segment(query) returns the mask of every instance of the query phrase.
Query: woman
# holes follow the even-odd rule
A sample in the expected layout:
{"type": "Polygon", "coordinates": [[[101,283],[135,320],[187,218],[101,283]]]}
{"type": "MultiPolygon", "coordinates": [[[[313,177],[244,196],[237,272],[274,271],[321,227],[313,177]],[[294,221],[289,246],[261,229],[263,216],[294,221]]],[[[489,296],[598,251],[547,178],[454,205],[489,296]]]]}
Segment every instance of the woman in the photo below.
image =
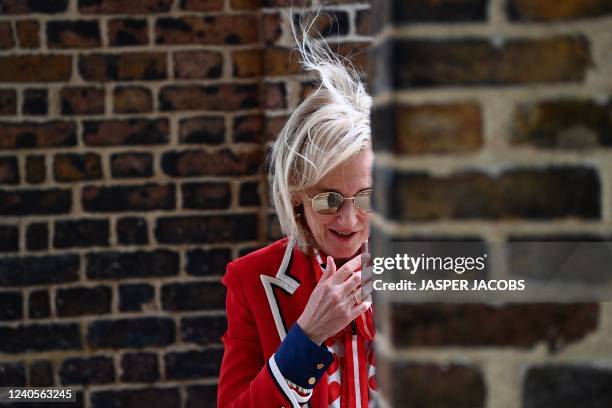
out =
{"type": "Polygon", "coordinates": [[[369,293],[362,285],[360,249],[368,239],[372,156],[369,117],[371,100],[354,69],[343,65],[325,44],[314,43],[305,36],[298,46],[304,68],[318,72],[321,86],[293,112],[274,145],[271,156],[270,184],[274,203],[285,238],[228,264],[223,282],[227,289],[227,308],[228,328],[222,338],[225,347],[218,387],[218,407],[312,407],[369,407],[376,389],[373,352],[374,327],[369,293]]]}

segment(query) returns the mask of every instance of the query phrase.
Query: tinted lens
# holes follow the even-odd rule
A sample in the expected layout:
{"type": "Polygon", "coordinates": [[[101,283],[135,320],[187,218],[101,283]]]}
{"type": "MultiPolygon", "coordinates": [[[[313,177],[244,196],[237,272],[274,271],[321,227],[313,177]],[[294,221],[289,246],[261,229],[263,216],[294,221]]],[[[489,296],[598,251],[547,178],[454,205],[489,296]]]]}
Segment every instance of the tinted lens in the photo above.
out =
{"type": "Polygon", "coordinates": [[[325,215],[335,214],[341,206],[343,202],[343,198],[340,194],[332,192],[318,194],[314,197],[312,203],[314,211],[320,214],[325,215]]]}
{"type": "Polygon", "coordinates": [[[371,190],[367,190],[369,191],[365,191],[358,193],[355,197],[355,204],[356,208],[366,212],[371,212],[371,190]]]}

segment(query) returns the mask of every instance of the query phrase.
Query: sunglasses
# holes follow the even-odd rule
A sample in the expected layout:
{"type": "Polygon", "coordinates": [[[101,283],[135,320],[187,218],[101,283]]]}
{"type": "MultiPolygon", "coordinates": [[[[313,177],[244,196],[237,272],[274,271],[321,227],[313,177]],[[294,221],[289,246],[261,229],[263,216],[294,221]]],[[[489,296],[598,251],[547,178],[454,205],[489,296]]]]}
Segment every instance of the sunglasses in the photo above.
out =
{"type": "Polygon", "coordinates": [[[352,200],[357,210],[363,213],[371,213],[371,197],[372,189],[367,190],[364,190],[358,193],[353,197],[343,197],[340,193],[334,192],[325,192],[318,194],[311,198],[306,191],[304,191],[306,195],[311,202],[312,207],[315,213],[322,215],[333,215],[340,209],[346,200],[352,200]]]}

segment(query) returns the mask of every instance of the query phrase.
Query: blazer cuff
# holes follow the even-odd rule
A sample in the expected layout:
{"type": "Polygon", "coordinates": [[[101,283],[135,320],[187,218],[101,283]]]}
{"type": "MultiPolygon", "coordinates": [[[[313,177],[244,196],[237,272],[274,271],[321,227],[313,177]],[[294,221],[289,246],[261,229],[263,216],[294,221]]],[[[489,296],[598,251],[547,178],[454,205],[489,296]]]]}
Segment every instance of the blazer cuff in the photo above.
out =
{"type": "Polygon", "coordinates": [[[277,365],[280,371],[285,378],[300,387],[309,389],[314,388],[316,384],[329,366],[333,360],[333,354],[329,352],[325,346],[319,346],[307,336],[296,322],[288,332],[285,338],[280,345],[274,356],[277,365]]]}

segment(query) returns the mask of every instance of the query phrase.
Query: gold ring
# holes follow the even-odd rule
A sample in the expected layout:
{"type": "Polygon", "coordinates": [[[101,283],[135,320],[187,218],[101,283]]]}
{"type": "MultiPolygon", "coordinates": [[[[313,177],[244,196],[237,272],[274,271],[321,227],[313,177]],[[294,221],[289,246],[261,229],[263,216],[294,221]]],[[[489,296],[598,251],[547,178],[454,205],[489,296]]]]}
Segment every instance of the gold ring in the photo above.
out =
{"type": "Polygon", "coordinates": [[[354,292],[351,292],[355,300],[356,304],[360,304],[361,302],[357,297],[355,293],[356,293],[356,291],[352,291],[354,292]]]}

